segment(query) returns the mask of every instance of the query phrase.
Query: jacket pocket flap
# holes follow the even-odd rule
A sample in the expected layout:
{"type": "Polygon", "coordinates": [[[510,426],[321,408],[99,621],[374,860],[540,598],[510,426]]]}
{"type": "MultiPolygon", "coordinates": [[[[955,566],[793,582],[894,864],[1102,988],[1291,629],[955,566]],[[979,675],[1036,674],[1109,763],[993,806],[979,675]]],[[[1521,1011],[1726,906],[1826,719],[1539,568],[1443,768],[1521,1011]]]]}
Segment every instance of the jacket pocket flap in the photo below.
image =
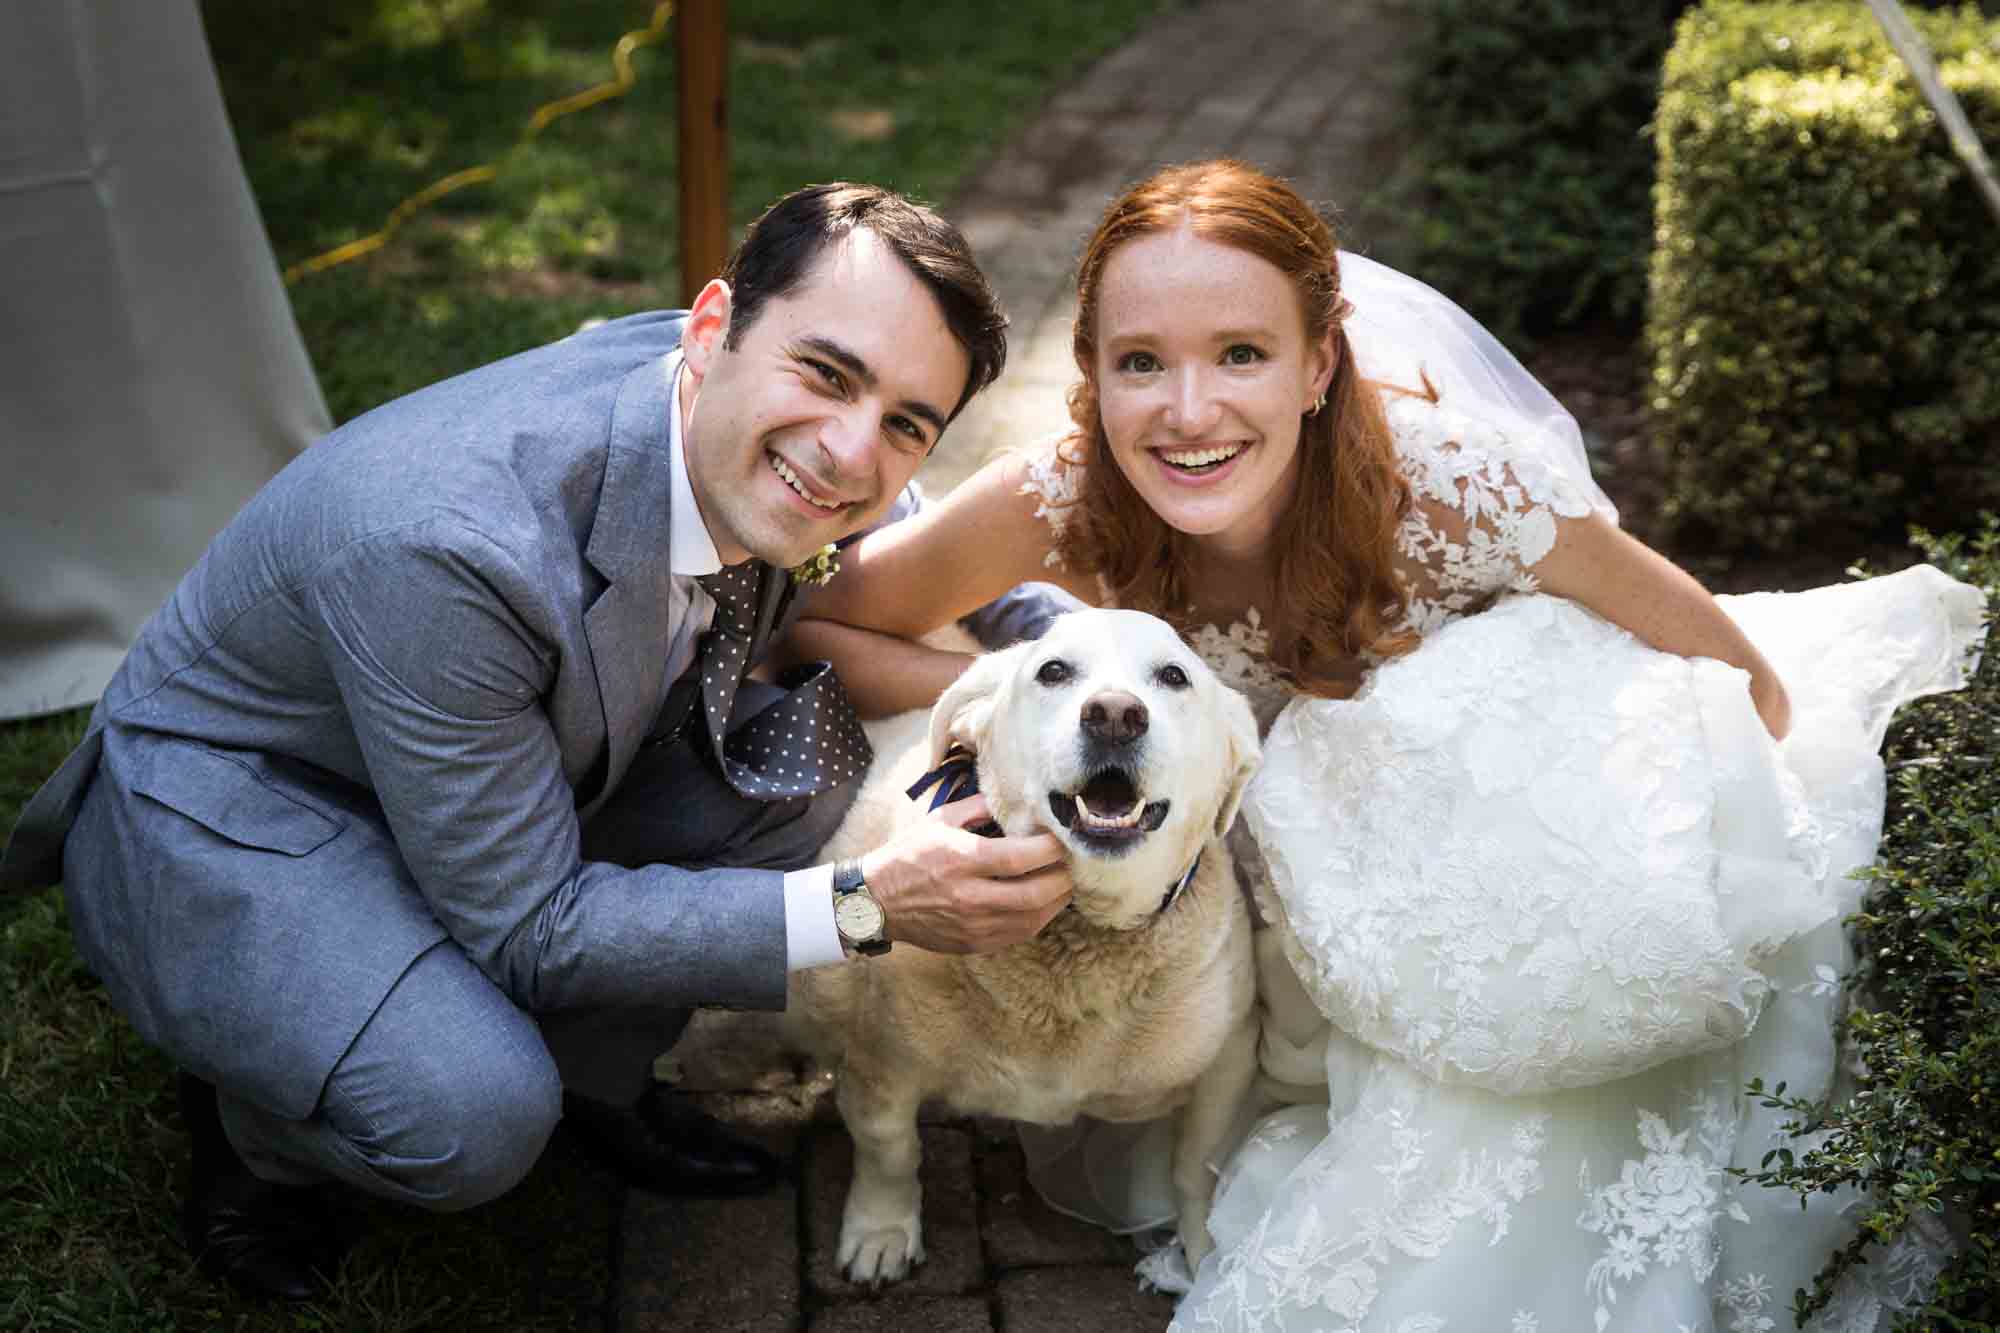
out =
{"type": "Polygon", "coordinates": [[[249,757],[229,754],[184,741],[163,738],[148,747],[152,752],[131,779],[131,789],[184,815],[234,843],[297,857],[310,853],[340,833],[342,824],[283,792],[258,773],[249,757]]]}

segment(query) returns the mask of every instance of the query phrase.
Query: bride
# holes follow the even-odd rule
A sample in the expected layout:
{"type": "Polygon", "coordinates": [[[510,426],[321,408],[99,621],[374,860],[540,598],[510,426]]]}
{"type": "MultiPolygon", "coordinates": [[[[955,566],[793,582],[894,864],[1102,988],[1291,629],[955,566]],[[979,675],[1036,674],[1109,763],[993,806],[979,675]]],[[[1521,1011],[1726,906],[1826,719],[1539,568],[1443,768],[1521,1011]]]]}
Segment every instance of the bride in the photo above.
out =
{"type": "MultiPolygon", "coordinates": [[[[1175,1248],[1148,1259],[1152,1278],[1185,1291],[1175,1329],[1567,1332],[1774,1329],[1830,1252],[1852,1235],[1861,1200],[1763,1191],[1728,1175],[1790,1140],[1744,1087],[1753,1077],[1808,1097],[1835,1088],[1844,931],[1880,829],[1883,789],[1877,746],[1899,702],[1960,684],[1981,619],[1980,594],[1928,568],[1803,594],[1719,598],[1619,528],[1566,412],[1467,315],[1420,283],[1336,248],[1329,227],[1286,184],[1225,160],[1163,170],[1113,202],[1080,260],[1071,436],[996,459],[944,500],[863,540],[800,627],[812,653],[834,657],[864,710],[928,705],[965,660],[909,641],[1031,580],[1162,615],[1253,701],[1266,734],[1266,760],[1232,842],[1261,919],[1262,1091],[1220,1173],[1210,1253],[1189,1273],[1175,1248]]],[[[1144,1129],[1084,1124],[1023,1134],[1037,1186],[1054,1206],[1127,1231],[1172,1216],[1160,1137],[1144,1129]]],[[[1910,1242],[1875,1260],[1814,1326],[1860,1331],[1929,1283],[1937,1250],[1910,1242]]]]}

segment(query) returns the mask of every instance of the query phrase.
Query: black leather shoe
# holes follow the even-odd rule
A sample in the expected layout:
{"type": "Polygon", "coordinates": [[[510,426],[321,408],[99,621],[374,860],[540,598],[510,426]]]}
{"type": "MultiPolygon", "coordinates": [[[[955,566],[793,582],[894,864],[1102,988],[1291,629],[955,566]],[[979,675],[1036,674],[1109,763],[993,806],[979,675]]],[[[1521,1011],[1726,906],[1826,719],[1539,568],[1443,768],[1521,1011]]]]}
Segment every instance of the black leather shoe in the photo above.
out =
{"type": "Polygon", "coordinates": [[[764,1192],[776,1182],[780,1164],[771,1153],[734,1135],[721,1124],[680,1099],[651,1086],[635,1107],[623,1108],[566,1093],[563,1122],[585,1149],[629,1184],[663,1194],[698,1197],[732,1197],[764,1192]]]}
{"type": "Polygon", "coordinates": [[[279,1186],[244,1172],[201,1181],[189,1195],[183,1215],[183,1238],[203,1272],[257,1297],[288,1302],[308,1301],[325,1296],[341,1250],[316,1189],[279,1186]]]}
{"type": "Polygon", "coordinates": [[[276,1185],[253,1175],[231,1149],[222,1133],[212,1086],[184,1074],[180,1081],[181,1105],[193,1145],[192,1175],[181,1218],[183,1241],[204,1273],[264,1299],[297,1302],[325,1296],[343,1247],[318,1188],[276,1185]]]}

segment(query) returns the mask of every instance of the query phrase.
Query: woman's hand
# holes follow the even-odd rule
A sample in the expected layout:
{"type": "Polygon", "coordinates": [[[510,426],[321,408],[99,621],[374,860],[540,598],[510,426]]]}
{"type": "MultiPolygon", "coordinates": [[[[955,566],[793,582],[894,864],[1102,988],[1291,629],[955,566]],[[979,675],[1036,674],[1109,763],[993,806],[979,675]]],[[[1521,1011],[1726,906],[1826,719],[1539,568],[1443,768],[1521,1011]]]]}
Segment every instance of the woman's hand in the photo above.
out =
{"type": "Polygon", "coordinates": [[[1788,695],[1780,679],[1768,671],[1761,677],[1753,672],[1751,686],[1753,704],[1773,738],[1782,741],[1789,733],[1791,721],[1791,709],[1788,695]]]}

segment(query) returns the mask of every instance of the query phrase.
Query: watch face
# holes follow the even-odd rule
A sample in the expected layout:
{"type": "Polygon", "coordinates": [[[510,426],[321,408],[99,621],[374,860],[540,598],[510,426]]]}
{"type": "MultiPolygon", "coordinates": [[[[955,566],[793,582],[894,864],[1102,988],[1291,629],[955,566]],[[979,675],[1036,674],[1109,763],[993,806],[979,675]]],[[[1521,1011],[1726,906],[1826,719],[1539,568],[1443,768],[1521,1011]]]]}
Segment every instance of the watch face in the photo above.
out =
{"type": "Polygon", "coordinates": [[[882,928],[884,917],[881,907],[873,898],[863,893],[856,892],[843,895],[835,903],[836,924],[841,934],[850,940],[865,940],[877,934],[882,928]]]}

